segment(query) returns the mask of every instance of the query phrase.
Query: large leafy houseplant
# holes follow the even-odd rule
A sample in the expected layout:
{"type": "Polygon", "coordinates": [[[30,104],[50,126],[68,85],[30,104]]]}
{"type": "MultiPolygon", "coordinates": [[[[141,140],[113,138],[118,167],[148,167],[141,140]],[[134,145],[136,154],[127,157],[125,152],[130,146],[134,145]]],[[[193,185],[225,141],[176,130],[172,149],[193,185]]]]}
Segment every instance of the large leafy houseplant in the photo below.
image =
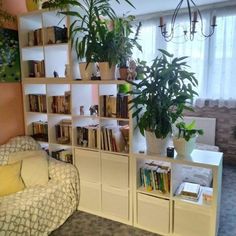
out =
{"type": "MultiPolygon", "coordinates": [[[[115,12],[110,3],[110,0],[83,0],[79,1],[73,0],[49,0],[49,6],[55,8],[66,8],[69,10],[61,11],[61,13],[72,17],[72,21],[69,30],[69,35],[73,45],[77,53],[78,60],[85,60],[87,63],[97,61],[107,60],[110,64],[117,63],[117,48],[114,47],[115,43],[114,36],[114,31],[110,29],[107,24],[107,20],[115,20],[117,17],[115,12]]],[[[134,5],[128,0],[123,0],[132,6],[134,5]]],[[[121,2],[118,0],[114,0],[118,3],[121,2]]]]}
{"type": "Polygon", "coordinates": [[[193,98],[197,94],[194,89],[198,83],[193,73],[189,72],[186,68],[188,67],[185,60],[187,57],[176,58],[171,54],[163,50],[158,50],[163,54],[155,58],[151,66],[146,65],[144,64],[142,73],[144,78],[140,83],[129,81],[134,88],[128,94],[134,95],[130,102],[132,105],[130,109],[134,109],[132,116],[137,119],[137,126],[143,136],[145,131],[150,131],[154,133],[156,138],[165,139],[172,131],[172,126],[178,118],[182,116],[184,109],[191,110],[193,109],[188,104],[193,98]]]}

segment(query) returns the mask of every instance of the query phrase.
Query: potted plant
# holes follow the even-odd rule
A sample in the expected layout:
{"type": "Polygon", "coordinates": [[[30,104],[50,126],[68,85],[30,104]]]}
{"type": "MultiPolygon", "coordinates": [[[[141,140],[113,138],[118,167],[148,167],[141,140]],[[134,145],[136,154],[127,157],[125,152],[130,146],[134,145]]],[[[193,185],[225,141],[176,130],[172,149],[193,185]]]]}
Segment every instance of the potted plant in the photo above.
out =
{"type": "Polygon", "coordinates": [[[184,123],[186,122],[181,121],[176,124],[177,130],[177,136],[176,134],[173,140],[174,144],[174,146],[179,156],[183,156],[188,157],[191,153],[193,150],[195,146],[196,139],[198,135],[203,135],[204,133],[202,129],[196,129],[195,126],[195,121],[193,121],[189,124],[184,123]]]}
{"type": "MultiPolygon", "coordinates": [[[[110,4],[110,0],[84,0],[80,1],[68,0],[49,0],[49,5],[54,8],[56,7],[62,9],[66,7],[71,10],[61,11],[62,15],[63,14],[71,16],[73,19],[69,29],[69,34],[72,44],[76,51],[77,57],[79,61],[84,61],[86,64],[85,69],[89,68],[89,64],[96,62],[108,61],[110,68],[114,64],[118,62],[117,55],[117,48],[115,48],[114,31],[110,29],[107,23],[107,20],[113,20],[117,17],[114,10],[110,4]]],[[[133,6],[129,0],[123,0],[132,6],[133,6]]],[[[116,2],[120,3],[120,1],[116,0],[116,2]]]]}
{"type": "Polygon", "coordinates": [[[135,34],[133,30],[134,24],[133,24],[135,17],[136,16],[128,15],[130,16],[115,19],[114,23],[115,41],[117,45],[115,46],[119,49],[117,54],[119,63],[118,61],[120,75],[120,79],[124,80],[127,79],[128,73],[128,63],[132,56],[132,51],[135,46],[138,50],[142,51],[142,47],[138,44],[138,37],[141,26],[141,22],[140,21],[136,27],[135,34]],[[131,33],[132,34],[134,33],[133,37],[130,37],[131,33]]]}
{"type": "Polygon", "coordinates": [[[151,66],[146,65],[143,62],[142,74],[144,78],[141,82],[131,81],[127,81],[134,87],[128,93],[134,96],[130,101],[131,105],[130,109],[133,109],[133,118],[136,118],[138,127],[142,135],[146,136],[147,151],[150,153],[164,154],[168,145],[169,136],[172,132],[172,124],[174,124],[179,117],[182,117],[183,110],[192,110],[189,104],[193,98],[197,94],[194,89],[198,83],[193,73],[189,72],[186,68],[188,67],[185,60],[188,57],[174,58],[173,55],[164,50],[159,49],[162,55],[155,58],[151,66]]]}

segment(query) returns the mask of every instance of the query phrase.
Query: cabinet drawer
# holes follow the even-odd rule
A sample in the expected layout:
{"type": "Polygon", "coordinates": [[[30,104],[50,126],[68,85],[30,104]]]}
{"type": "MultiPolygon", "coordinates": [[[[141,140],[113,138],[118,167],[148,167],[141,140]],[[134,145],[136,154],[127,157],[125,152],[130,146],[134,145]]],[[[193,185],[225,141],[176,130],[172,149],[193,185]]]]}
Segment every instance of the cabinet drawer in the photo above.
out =
{"type": "Polygon", "coordinates": [[[99,152],[93,151],[82,150],[80,149],[75,149],[75,156],[74,161],[75,159],[75,165],[79,171],[80,176],[81,180],[90,181],[90,182],[99,183],[100,181],[100,156],[99,152]]]}
{"type": "Polygon", "coordinates": [[[79,207],[83,209],[87,209],[93,211],[101,211],[101,185],[99,184],[92,183],[81,181],[80,186],[80,200],[79,207]]]}
{"type": "Polygon", "coordinates": [[[106,214],[121,218],[121,219],[126,220],[128,220],[129,216],[129,191],[127,190],[121,190],[113,188],[107,187],[103,187],[102,190],[102,212],[106,214]]]}
{"type": "Polygon", "coordinates": [[[168,234],[169,232],[169,200],[161,199],[143,194],[138,193],[137,212],[137,223],[142,227],[143,227],[148,230],[154,231],[159,233],[168,234]]]}
{"type": "Polygon", "coordinates": [[[128,171],[128,157],[126,156],[116,155],[103,153],[101,154],[102,168],[102,183],[106,185],[111,186],[118,188],[128,188],[129,184],[128,185],[129,180],[128,171]]]}
{"type": "Polygon", "coordinates": [[[184,203],[177,201],[179,202],[176,201],[174,205],[174,232],[176,235],[187,236],[191,235],[192,236],[197,236],[201,235],[203,236],[207,236],[211,235],[211,224],[210,209],[208,212],[207,210],[197,206],[192,206],[189,204],[184,203]]]}

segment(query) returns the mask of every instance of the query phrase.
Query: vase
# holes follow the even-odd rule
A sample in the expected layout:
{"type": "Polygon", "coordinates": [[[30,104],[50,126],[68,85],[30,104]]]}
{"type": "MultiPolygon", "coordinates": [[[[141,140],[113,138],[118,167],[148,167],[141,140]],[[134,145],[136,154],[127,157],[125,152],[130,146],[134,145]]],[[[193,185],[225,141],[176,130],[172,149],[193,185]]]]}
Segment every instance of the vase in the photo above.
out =
{"type": "Polygon", "coordinates": [[[101,80],[114,80],[115,78],[115,65],[113,65],[110,67],[108,62],[99,62],[99,68],[101,80]]]}
{"type": "Polygon", "coordinates": [[[163,139],[159,138],[156,138],[155,134],[154,132],[146,131],[145,132],[146,146],[147,154],[157,154],[162,156],[166,156],[166,151],[168,146],[170,145],[171,139],[170,135],[167,135],[167,137],[163,139]]]}
{"type": "Polygon", "coordinates": [[[179,157],[183,157],[188,158],[191,154],[195,147],[196,140],[197,136],[191,138],[189,139],[191,140],[187,141],[183,138],[176,138],[176,137],[173,139],[174,147],[179,157]]]}

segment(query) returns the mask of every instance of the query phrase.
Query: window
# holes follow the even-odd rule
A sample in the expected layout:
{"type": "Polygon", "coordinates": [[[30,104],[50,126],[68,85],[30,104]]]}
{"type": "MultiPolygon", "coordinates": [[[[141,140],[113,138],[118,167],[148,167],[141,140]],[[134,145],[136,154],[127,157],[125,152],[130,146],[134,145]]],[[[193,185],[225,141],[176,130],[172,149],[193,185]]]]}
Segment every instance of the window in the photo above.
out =
{"type": "MultiPolygon", "coordinates": [[[[234,72],[236,67],[236,8],[220,9],[212,11],[210,10],[202,12],[204,20],[204,25],[208,28],[210,19],[214,12],[217,17],[217,26],[215,32],[212,37],[206,39],[202,37],[200,39],[198,36],[192,41],[184,41],[182,37],[177,37],[170,42],[165,42],[160,33],[159,24],[159,18],[157,17],[150,20],[142,20],[142,26],[140,34],[140,43],[143,48],[143,53],[135,51],[133,56],[148,61],[146,62],[151,62],[158,53],[158,48],[166,49],[168,52],[173,53],[175,57],[189,56],[187,61],[199,82],[198,91],[200,98],[207,99],[221,99],[223,100],[236,99],[236,73],[234,72]]],[[[186,16],[182,16],[178,24],[176,31],[178,36],[183,30],[182,25],[188,25],[188,19],[186,16]]],[[[166,22],[170,22],[166,16],[165,18],[166,22]]]]}

